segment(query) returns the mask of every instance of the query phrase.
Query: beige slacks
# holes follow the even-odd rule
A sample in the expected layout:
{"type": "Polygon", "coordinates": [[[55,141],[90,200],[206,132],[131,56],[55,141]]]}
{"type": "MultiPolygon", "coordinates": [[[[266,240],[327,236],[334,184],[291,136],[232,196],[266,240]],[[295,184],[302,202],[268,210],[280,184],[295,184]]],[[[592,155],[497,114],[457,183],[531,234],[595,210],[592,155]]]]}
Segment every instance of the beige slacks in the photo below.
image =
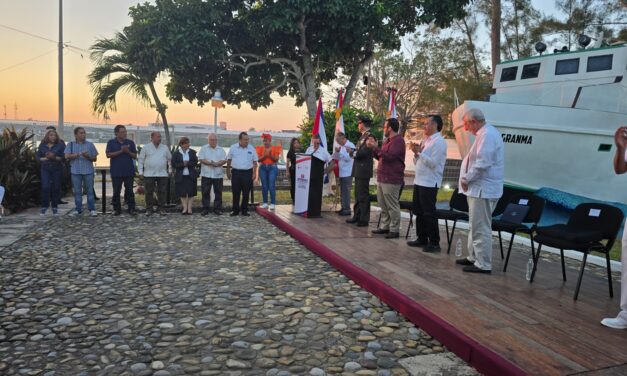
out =
{"type": "Polygon", "coordinates": [[[469,221],[468,252],[468,260],[474,263],[475,266],[483,270],[492,270],[492,228],[491,230],[492,215],[497,203],[498,199],[487,199],[483,198],[467,197],[469,209],[469,221]]]}
{"type": "Polygon", "coordinates": [[[399,184],[395,184],[379,183],[377,186],[377,197],[378,203],[381,208],[381,222],[379,226],[380,229],[387,230],[398,233],[400,229],[400,211],[399,196],[401,185],[399,184]]]}

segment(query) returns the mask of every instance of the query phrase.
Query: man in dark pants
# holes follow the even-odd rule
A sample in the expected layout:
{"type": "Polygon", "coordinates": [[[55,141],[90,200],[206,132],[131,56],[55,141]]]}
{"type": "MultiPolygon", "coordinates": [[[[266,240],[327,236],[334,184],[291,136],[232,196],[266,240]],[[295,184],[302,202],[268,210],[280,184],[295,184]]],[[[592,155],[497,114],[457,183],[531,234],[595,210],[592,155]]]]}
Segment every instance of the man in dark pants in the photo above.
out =
{"type": "Polygon", "coordinates": [[[134,161],[137,157],[137,151],[135,143],[131,140],[127,139],[127,129],[122,125],[117,125],[114,129],[115,138],[108,141],[106,148],[106,155],[110,160],[110,172],[112,180],[113,189],[112,204],[116,216],[121,214],[121,207],[120,196],[123,183],[125,185],[124,198],[128,206],[128,213],[131,215],[136,215],[135,208],[135,199],[133,189],[133,184],[135,173],[135,168],[134,161]]]}
{"type": "Polygon", "coordinates": [[[171,161],[171,155],[168,146],[161,144],[161,136],[159,132],[153,131],[151,134],[151,142],[143,146],[138,158],[138,172],[144,179],[146,206],[146,216],[152,215],[154,207],[154,198],[155,186],[157,187],[158,209],[160,215],[166,216],[165,207],[168,178],[172,174],[171,161]]]}
{"type": "Polygon", "coordinates": [[[233,203],[233,210],[230,216],[236,216],[240,214],[240,208],[242,215],[249,216],[248,209],[248,202],[251,189],[256,176],[258,157],[255,148],[249,144],[249,135],[245,132],[239,134],[239,142],[231,146],[227,155],[227,177],[232,181],[233,203]],[[240,197],[242,194],[241,202],[240,206],[240,197]]]}
{"type": "Polygon", "coordinates": [[[354,206],[353,217],[347,220],[346,223],[355,224],[360,227],[368,226],[370,215],[370,206],[369,183],[370,179],[373,175],[373,149],[367,145],[366,141],[369,137],[373,137],[370,132],[371,121],[368,117],[360,116],[358,123],[358,128],[361,133],[361,136],[357,144],[353,155],[354,159],[352,174],[355,180],[355,202],[354,206]]]}
{"type": "Polygon", "coordinates": [[[222,147],[218,146],[217,137],[213,132],[208,135],[208,144],[201,148],[198,156],[201,164],[201,175],[202,203],[203,207],[202,216],[208,215],[210,208],[210,194],[213,187],[214,194],[214,213],[220,216],[222,208],[222,198],[224,171],[222,167],[226,162],[226,153],[222,147]]]}
{"type": "Polygon", "coordinates": [[[431,115],[424,126],[424,137],[421,143],[413,143],[411,148],[414,153],[415,175],[413,197],[413,210],[416,217],[416,240],[406,242],[411,247],[423,247],[424,252],[439,252],[441,249],[439,244],[440,240],[439,229],[436,214],[436,203],[438,190],[442,183],[444,167],[446,162],[447,148],[446,142],[440,133],[443,126],[442,118],[438,115],[431,115]]]}

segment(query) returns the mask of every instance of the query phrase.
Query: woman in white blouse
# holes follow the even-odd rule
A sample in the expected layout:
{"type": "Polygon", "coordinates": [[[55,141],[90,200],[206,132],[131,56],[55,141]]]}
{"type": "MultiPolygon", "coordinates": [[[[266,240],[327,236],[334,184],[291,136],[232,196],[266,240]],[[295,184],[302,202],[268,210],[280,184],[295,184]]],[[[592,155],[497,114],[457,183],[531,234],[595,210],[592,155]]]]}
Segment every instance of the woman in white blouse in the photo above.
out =
{"type": "Polygon", "coordinates": [[[186,137],[182,137],[179,142],[179,150],[172,155],[172,164],[175,169],[175,186],[176,194],[180,197],[182,206],[182,215],[192,215],[192,205],[197,192],[197,180],[198,174],[196,168],[198,164],[198,159],[195,151],[190,148],[190,140],[186,137]]]}

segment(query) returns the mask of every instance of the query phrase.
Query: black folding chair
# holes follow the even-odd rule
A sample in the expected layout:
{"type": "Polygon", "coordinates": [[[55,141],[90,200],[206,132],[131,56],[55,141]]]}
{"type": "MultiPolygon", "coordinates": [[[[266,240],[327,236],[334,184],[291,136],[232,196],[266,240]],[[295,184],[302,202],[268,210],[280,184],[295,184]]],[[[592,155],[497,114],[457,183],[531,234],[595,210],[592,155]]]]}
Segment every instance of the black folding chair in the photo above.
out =
{"type": "Polygon", "coordinates": [[[510,233],[511,235],[503,269],[503,272],[506,272],[512,248],[514,238],[517,233],[522,233],[529,234],[531,239],[531,246],[532,258],[535,258],[534,240],[533,233],[541,217],[545,204],[545,200],[535,195],[534,194],[514,196],[510,201],[510,203],[521,205],[530,207],[528,211],[521,223],[516,223],[498,219],[492,219],[492,230],[498,232],[499,241],[501,256],[503,259],[503,251],[502,232],[510,233]]]}
{"type": "Polygon", "coordinates": [[[577,300],[588,254],[594,250],[605,254],[610,298],[614,296],[611,275],[611,267],[609,253],[615,241],[623,220],[624,216],[621,210],[613,206],[597,203],[585,203],[577,206],[566,224],[559,224],[551,226],[537,228],[535,240],[539,243],[530,280],[532,283],[536,272],[542,246],[545,245],[560,249],[563,281],[566,281],[564,254],[565,249],[578,251],[583,253],[583,258],[573,300],[577,300]]]}
{"type": "Polygon", "coordinates": [[[451,246],[457,221],[463,220],[468,221],[468,205],[466,197],[464,194],[459,193],[458,189],[455,189],[449,202],[449,209],[440,209],[436,210],[436,215],[437,219],[444,219],[448,244],[447,253],[450,253],[451,246]],[[449,220],[453,221],[453,225],[449,236],[449,231],[448,222],[449,220]]]}

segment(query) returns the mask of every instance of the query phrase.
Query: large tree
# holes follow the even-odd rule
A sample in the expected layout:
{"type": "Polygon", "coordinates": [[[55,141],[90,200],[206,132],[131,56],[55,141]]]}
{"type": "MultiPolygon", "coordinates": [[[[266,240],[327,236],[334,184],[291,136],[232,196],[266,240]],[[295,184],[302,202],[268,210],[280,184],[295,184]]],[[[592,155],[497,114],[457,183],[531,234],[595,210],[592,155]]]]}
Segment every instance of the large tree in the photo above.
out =
{"type": "Polygon", "coordinates": [[[230,104],[240,105],[245,102],[256,108],[271,105],[273,93],[294,97],[298,105],[305,103],[310,117],[315,116],[316,100],[321,85],[335,79],[341,74],[347,76],[345,104],[349,105],[355,88],[367,63],[372,59],[375,49],[398,49],[402,36],[414,31],[417,25],[427,23],[445,26],[464,14],[463,6],[471,0],[420,0],[404,1],[382,0],[375,2],[360,0],[215,0],[208,2],[200,0],[158,0],[153,4],[142,4],[131,9],[132,24],[126,29],[133,30],[151,29],[160,31],[150,36],[147,45],[162,52],[166,69],[171,79],[167,86],[168,94],[173,100],[180,101],[186,99],[202,105],[209,100],[214,90],[219,89],[230,104]],[[207,40],[201,40],[193,33],[204,33],[207,40]]]}

